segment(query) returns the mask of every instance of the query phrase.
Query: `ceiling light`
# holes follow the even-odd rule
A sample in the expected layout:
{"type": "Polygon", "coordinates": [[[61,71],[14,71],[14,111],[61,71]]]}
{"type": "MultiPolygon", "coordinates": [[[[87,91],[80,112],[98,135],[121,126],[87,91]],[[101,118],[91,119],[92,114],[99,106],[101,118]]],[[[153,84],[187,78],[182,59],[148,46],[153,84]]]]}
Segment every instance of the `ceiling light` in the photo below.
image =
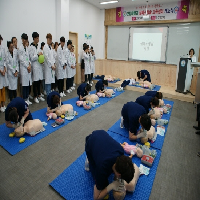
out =
{"type": "Polygon", "coordinates": [[[117,3],[119,1],[109,1],[107,2],[100,2],[100,4],[108,4],[113,3],[117,3]]]}

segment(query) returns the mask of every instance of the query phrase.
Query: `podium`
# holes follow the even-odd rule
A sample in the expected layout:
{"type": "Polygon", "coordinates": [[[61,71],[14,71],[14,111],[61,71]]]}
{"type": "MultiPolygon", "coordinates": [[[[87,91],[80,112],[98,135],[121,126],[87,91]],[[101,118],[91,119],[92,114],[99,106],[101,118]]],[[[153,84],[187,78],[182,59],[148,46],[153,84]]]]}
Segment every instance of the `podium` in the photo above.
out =
{"type": "Polygon", "coordinates": [[[200,103],[200,62],[195,62],[197,63],[191,63],[191,67],[199,67],[197,78],[196,92],[195,97],[195,103],[200,103]]]}
{"type": "Polygon", "coordinates": [[[175,91],[177,92],[186,94],[189,90],[190,91],[191,82],[193,74],[193,67],[191,67],[191,58],[180,58],[179,64],[178,64],[177,68],[176,81],[177,79],[176,85],[176,89],[175,91]]]}

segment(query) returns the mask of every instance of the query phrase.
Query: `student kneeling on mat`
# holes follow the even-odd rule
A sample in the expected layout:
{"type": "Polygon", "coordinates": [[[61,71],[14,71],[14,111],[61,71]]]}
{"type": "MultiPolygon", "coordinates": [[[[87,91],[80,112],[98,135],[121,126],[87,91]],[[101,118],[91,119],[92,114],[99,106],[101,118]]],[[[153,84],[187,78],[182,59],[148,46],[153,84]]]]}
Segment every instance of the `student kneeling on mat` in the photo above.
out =
{"type": "Polygon", "coordinates": [[[149,110],[150,108],[159,107],[159,101],[157,97],[153,97],[153,99],[151,96],[147,96],[143,95],[145,96],[141,96],[137,98],[135,102],[139,104],[145,108],[147,114],[148,112],[149,114],[149,110]]]}
{"type": "Polygon", "coordinates": [[[142,70],[137,72],[137,76],[139,80],[142,79],[144,80],[142,81],[149,81],[151,84],[151,80],[150,73],[146,70],[142,70]]]}
{"type": "Polygon", "coordinates": [[[134,179],[135,169],[135,165],[129,157],[124,155],[124,150],[120,144],[111,137],[103,130],[97,130],[92,132],[92,134],[86,137],[85,151],[87,156],[85,166],[86,171],[91,171],[92,174],[95,181],[94,192],[93,196],[95,200],[98,199],[103,199],[111,190],[115,191],[124,192],[125,194],[125,189],[130,192],[134,191],[137,180],[134,179]],[[109,184],[108,177],[114,172],[116,180],[109,184]],[[125,180],[123,185],[121,180],[125,180]]]}
{"type": "Polygon", "coordinates": [[[47,114],[53,113],[59,109],[60,109],[60,107],[63,103],[61,101],[60,94],[58,92],[54,91],[50,93],[47,98],[47,106],[48,104],[47,110],[47,114]]]}
{"type": "Polygon", "coordinates": [[[91,85],[90,85],[86,83],[82,83],[77,89],[77,95],[79,96],[79,100],[82,101],[84,101],[91,90],[91,85]]]}
{"type": "Polygon", "coordinates": [[[123,128],[123,126],[127,129],[129,130],[129,139],[131,140],[135,140],[139,138],[145,137],[143,132],[137,135],[137,129],[138,131],[140,124],[145,131],[149,131],[151,126],[151,121],[150,117],[146,114],[145,108],[137,103],[133,102],[129,102],[125,104],[124,105],[121,112],[121,120],[120,127],[123,128]]]}
{"type": "Polygon", "coordinates": [[[23,124],[30,120],[33,120],[32,116],[29,110],[28,105],[22,98],[18,97],[14,99],[8,104],[8,105],[5,111],[5,123],[8,128],[16,128],[20,126],[23,126],[23,124]]]}
{"type": "Polygon", "coordinates": [[[104,91],[104,87],[107,86],[108,86],[108,81],[106,80],[100,80],[96,83],[95,87],[96,91],[96,93],[103,93],[104,91]]]}

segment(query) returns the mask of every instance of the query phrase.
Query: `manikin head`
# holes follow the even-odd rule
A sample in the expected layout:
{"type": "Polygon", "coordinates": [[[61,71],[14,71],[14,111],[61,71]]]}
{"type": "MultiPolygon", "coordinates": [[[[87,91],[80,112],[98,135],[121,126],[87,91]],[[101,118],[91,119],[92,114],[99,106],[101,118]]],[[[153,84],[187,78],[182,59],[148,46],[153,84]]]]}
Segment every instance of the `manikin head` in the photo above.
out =
{"type": "Polygon", "coordinates": [[[32,34],[33,42],[34,44],[38,44],[39,42],[39,34],[37,32],[33,32],[32,34]]]}
{"type": "Polygon", "coordinates": [[[159,99],[159,105],[160,107],[164,106],[164,102],[163,99],[159,99]]]}
{"type": "Polygon", "coordinates": [[[60,38],[60,43],[61,47],[64,47],[65,43],[65,38],[63,37],[60,38]]]}
{"type": "Polygon", "coordinates": [[[125,198],[126,194],[126,190],[124,190],[121,192],[122,191],[118,192],[120,191],[114,191],[113,189],[113,196],[115,200],[123,200],[125,198]]]}
{"type": "Polygon", "coordinates": [[[26,47],[27,46],[28,38],[27,34],[23,33],[21,36],[23,46],[26,47]]]}
{"type": "Polygon", "coordinates": [[[52,43],[52,36],[49,32],[46,36],[48,46],[49,45],[53,44],[52,43]]]}
{"type": "Polygon", "coordinates": [[[11,41],[15,49],[16,48],[17,50],[17,38],[16,37],[12,37],[11,41]]]}
{"type": "Polygon", "coordinates": [[[21,127],[16,128],[14,131],[16,135],[16,137],[20,137],[24,135],[24,130],[23,126],[19,126],[21,127]]]}

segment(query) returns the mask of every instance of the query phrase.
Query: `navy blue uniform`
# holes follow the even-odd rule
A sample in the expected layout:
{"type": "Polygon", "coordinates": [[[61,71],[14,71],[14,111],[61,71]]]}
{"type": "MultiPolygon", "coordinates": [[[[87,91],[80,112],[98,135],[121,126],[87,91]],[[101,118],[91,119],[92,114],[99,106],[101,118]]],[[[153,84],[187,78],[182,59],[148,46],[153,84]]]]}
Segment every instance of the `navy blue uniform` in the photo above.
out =
{"type": "Polygon", "coordinates": [[[122,84],[121,83],[121,87],[123,87],[123,88],[130,84],[130,80],[124,80],[122,84]]]}
{"type": "MultiPolygon", "coordinates": [[[[17,109],[18,117],[19,115],[18,122],[20,122],[22,118],[23,117],[25,112],[27,111],[28,107],[27,103],[24,101],[25,100],[19,97],[17,97],[11,101],[8,105],[5,111],[5,119],[6,121],[10,121],[9,118],[9,114],[10,108],[15,108],[17,109]]],[[[27,117],[24,122],[25,123],[30,120],[33,120],[32,116],[29,110],[29,115],[27,117]]]]}
{"type": "Polygon", "coordinates": [[[126,128],[132,133],[136,135],[137,133],[137,131],[140,125],[139,120],[140,116],[143,116],[141,115],[146,114],[145,108],[137,103],[133,102],[129,102],[125,104],[124,105],[121,112],[124,121],[123,122],[125,128],[126,128]]]}
{"type": "Polygon", "coordinates": [[[152,97],[150,96],[143,95],[145,96],[141,96],[137,98],[135,102],[139,104],[145,108],[147,114],[148,112],[149,114],[149,109],[151,108],[151,104],[150,103],[152,99],[152,97]]]}
{"type": "Polygon", "coordinates": [[[148,91],[144,94],[147,96],[156,97],[157,91],[148,91]]]}
{"type": "Polygon", "coordinates": [[[147,79],[144,80],[151,82],[151,80],[150,73],[146,70],[141,70],[141,78],[144,79],[145,75],[147,75],[147,79]]]}
{"type": "Polygon", "coordinates": [[[86,92],[85,87],[88,85],[86,83],[82,83],[77,89],[77,93],[79,97],[80,100],[80,96],[84,97],[84,96],[88,95],[87,90],[86,92]]]}
{"type": "Polygon", "coordinates": [[[95,86],[96,92],[103,91],[104,89],[103,80],[99,80],[96,84],[95,86]]]}
{"type": "Polygon", "coordinates": [[[50,93],[47,98],[47,104],[50,109],[54,109],[58,107],[59,106],[53,103],[53,98],[56,94],[60,99],[60,94],[58,92],[54,91],[50,93]]]}
{"type": "Polygon", "coordinates": [[[118,156],[124,155],[124,150],[119,143],[114,140],[113,138],[108,135],[108,133],[103,130],[97,130],[92,132],[92,134],[86,137],[86,142],[85,149],[89,163],[89,168],[94,178],[96,186],[98,190],[102,190],[108,186],[109,185],[108,178],[113,172],[112,167],[115,163],[118,156]]]}

